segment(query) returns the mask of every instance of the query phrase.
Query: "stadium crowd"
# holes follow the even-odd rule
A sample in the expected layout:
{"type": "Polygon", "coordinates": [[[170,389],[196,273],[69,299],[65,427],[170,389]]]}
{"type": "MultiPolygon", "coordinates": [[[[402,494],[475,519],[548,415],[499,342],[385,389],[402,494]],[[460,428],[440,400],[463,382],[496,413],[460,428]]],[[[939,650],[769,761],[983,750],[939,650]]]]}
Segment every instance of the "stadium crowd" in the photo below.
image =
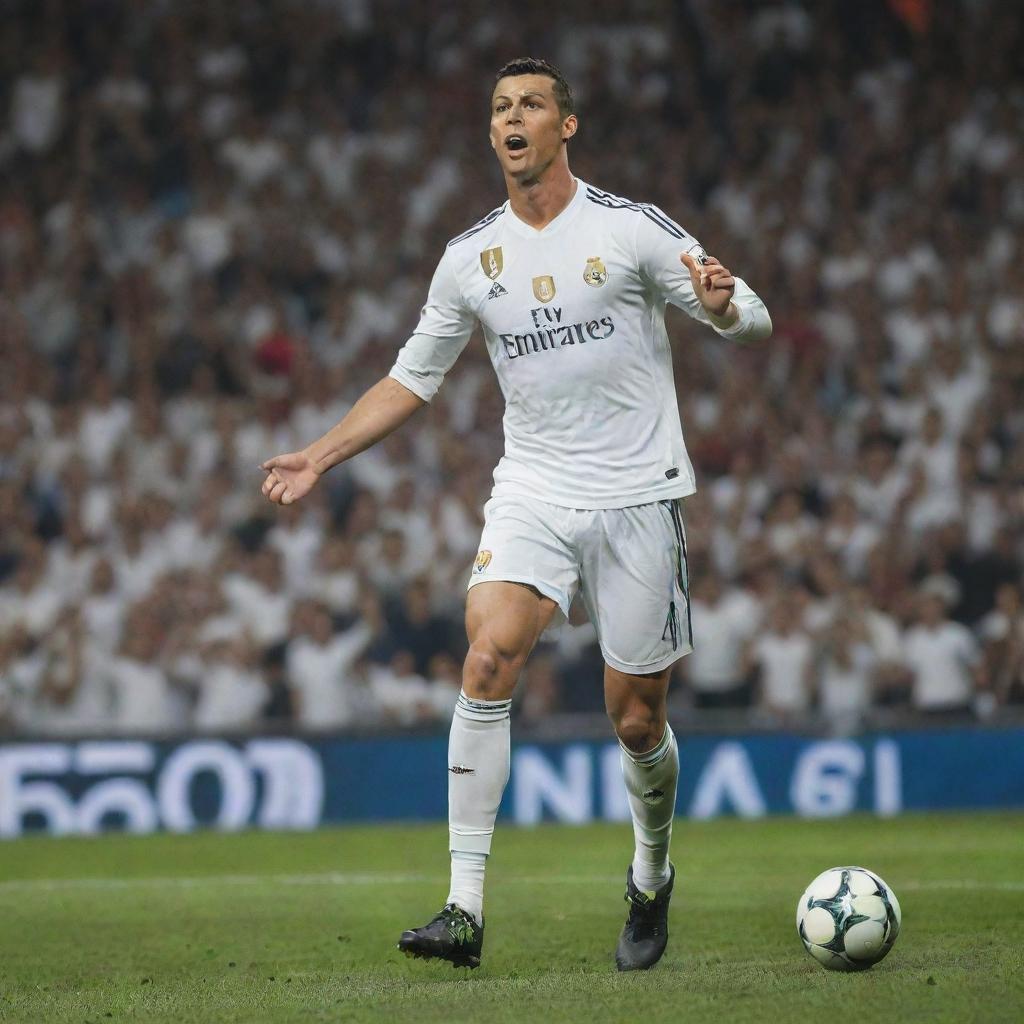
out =
{"type": "MultiPolygon", "coordinates": [[[[0,730],[27,733],[250,729],[271,722],[308,728],[405,727],[448,720],[459,687],[464,591],[501,442],[501,400],[480,338],[473,340],[434,403],[401,432],[332,473],[305,502],[280,511],[261,499],[259,462],[319,437],[389,365],[413,325],[442,246],[502,200],[501,178],[486,145],[486,105],[495,69],[520,52],[549,56],[574,82],[582,127],[570,154],[574,173],[604,189],[662,206],[765,297],[776,327],[769,344],[741,350],[677,314],[670,317],[682,421],[701,490],[686,502],[695,653],[679,664],[675,709],[746,708],[752,722],[804,721],[813,713],[836,729],[855,727],[881,707],[989,715],[1024,699],[1024,56],[1024,18],[999,1],[834,3],[584,2],[485,6],[466,0],[269,0],[265,3],[5,0],[0,62],[0,730]]],[[[601,708],[600,659],[591,625],[576,620],[542,642],[526,670],[515,711],[524,721],[601,708]]]]}

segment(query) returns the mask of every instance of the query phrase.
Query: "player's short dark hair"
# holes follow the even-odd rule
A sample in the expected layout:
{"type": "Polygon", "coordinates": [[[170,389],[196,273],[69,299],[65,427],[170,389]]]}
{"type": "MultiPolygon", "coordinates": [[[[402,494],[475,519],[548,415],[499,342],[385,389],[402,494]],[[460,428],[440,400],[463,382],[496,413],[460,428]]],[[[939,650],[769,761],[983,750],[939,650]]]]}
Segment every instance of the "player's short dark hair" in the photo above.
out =
{"type": "Polygon", "coordinates": [[[526,57],[511,60],[498,71],[495,80],[495,84],[503,78],[522,75],[544,75],[554,80],[553,93],[558,106],[560,115],[563,119],[576,112],[571,88],[559,69],[544,59],[526,57]]]}

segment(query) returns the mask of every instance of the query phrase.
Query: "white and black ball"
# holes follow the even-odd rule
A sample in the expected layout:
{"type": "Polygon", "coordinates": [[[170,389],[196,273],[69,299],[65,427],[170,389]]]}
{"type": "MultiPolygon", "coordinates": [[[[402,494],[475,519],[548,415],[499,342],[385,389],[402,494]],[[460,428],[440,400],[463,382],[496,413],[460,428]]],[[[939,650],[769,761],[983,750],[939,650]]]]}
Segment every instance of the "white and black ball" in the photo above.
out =
{"type": "Polygon", "coordinates": [[[807,952],[827,969],[842,971],[866,970],[883,959],[894,945],[901,927],[901,912],[899,903],[891,888],[874,872],[857,866],[831,868],[815,877],[799,900],[796,917],[797,930],[807,952]]]}

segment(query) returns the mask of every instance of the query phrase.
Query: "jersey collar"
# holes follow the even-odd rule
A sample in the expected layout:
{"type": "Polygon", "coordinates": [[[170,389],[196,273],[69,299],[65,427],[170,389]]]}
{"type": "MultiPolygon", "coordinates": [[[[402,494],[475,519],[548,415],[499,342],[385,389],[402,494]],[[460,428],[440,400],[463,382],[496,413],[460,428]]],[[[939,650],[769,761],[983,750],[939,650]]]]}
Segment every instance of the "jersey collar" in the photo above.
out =
{"type": "Polygon", "coordinates": [[[587,184],[575,177],[576,191],[564,209],[549,223],[543,228],[538,230],[527,224],[514,213],[507,199],[505,205],[505,220],[511,230],[524,237],[534,239],[545,238],[558,234],[576,217],[586,200],[587,184]]]}

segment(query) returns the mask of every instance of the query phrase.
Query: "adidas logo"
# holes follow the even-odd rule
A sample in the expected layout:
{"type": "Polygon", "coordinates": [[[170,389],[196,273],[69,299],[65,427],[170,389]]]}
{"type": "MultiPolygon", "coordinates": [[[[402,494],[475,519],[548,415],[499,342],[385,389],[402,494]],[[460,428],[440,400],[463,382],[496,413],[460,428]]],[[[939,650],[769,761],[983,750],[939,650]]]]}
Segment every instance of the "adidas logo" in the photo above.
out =
{"type": "Polygon", "coordinates": [[[495,281],[486,299],[493,299],[508,294],[506,289],[499,283],[495,281]]]}

